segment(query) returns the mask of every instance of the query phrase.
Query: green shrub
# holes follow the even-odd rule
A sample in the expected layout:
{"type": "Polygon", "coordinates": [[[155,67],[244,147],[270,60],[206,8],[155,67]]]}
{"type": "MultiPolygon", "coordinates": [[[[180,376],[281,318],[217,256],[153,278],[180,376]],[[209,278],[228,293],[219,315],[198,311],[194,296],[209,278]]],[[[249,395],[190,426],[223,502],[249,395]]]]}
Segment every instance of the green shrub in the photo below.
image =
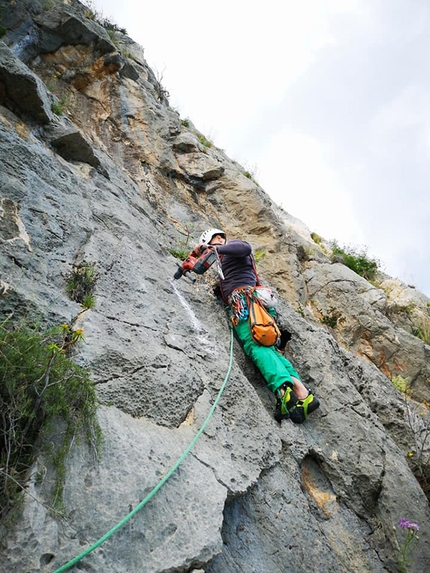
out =
{"type": "Polygon", "coordinates": [[[323,315],[321,319],[320,318],[320,322],[332,328],[335,328],[340,320],[342,319],[342,314],[337,310],[333,307],[330,307],[327,314],[323,315]]]}
{"type": "Polygon", "coordinates": [[[408,379],[403,377],[399,375],[392,378],[391,381],[397,390],[398,390],[405,395],[408,396],[411,394],[411,389],[409,385],[408,384],[408,379]]]}
{"type": "Polygon", "coordinates": [[[209,148],[213,147],[213,143],[209,140],[203,135],[202,134],[198,134],[197,137],[200,143],[204,146],[209,148]]]}
{"type": "Polygon", "coordinates": [[[87,310],[94,308],[96,305],[96,301],[95,297],[91,294],[86,294],[88,295],[84,296],[81,304],[84,309],[87,310]]]}
{"type": "Polygon", "coordinates": [[[89,263],[84,261],[78,265],[74,266],[72,271],[66,282],[66,290],[71,300],[79,303],[86,308],[93,308],[95,305],[95,300],[93,294],[97,279],[95,269],[95,263],[89,263]]]}
{"type": "Polygon", "coordinates": [[[322,239],[317,233],[313,232],[312,231],[311,236],[312,240],[317,244],[321,244],[322,240],[322,239]]]}
{"type": "Polygon", "coordinates": [[[51,104],[51,111],[55,114],[59,116],[63,115],[69,103],[69,98],[66,96],[60,98],[57,102],[51,104]]]}
{"type": "Polygon", "coordinates": [[[172,247],[173,248],[168,248],[169,253],[173,255],[176,258],[181,260],[182,261],[186,259],[190,253],[190,249],[186,249],[179,247],[174,248],[172,247]]]}
{"type": "Polygon", "coordinates": [[[265,258],[266,254],[266,252],[262,249],[257,249],[254,254],[255,263],[258,264],[265,258]]]}
{"type": "Polygon", "coordinates": [[[189,119],[182,119],[181,121],[181,125],[187,128],[191,127],[190,126],[190,122],[189,119]]]}
{"type": "Polygon", "coordinates": [[[18,499],[40,448],[46,446],[46,439],[55,422],[62,418],[66,428],[59,447],[52,453],[57,475],[53,496],[53,507],[61,510],[65,467],[65,460],[74,437],[78,437],[84,429],[88,438],[98,446],[101,438],[100,429],[96,421],[97,401],[95,387],[90,378],[89,371],[72,362],[66,355],[67,350],[83,338],[83,330],[73,330],[66,324],[44,332],[30,323],[12,324],[6,321],[0,325],[0,483],[0,517],[4,516],[18,499]]]}
{"type": "Polygon", "coordinates": [[[182,223],[176,220],[169,217],[169,219],[175,226],[177,231],[183,238],[167,249],[174,257],[183,260],[187,258],[189,254],[192,249],[189,245],[192,235],[195,230],[195,224],[188,222],[182,223]]]}
{"type": "Polygon", "coordinates": [[[341,248],[334,240],[331,245],[332,249],[332,258],[339,257],[345,265],[362,277],[370,281],[374,279],[380,264],[378,260],[369,258],[365,249],[359,251],[353,247],[345,247],[341,248]]]}
{"type": "Polygon", "coordinates": [[[57,101],[51,104],[51,111],[60,117],[66,110],[70,103],[70,98],[68,92],[64,93],[64,85],[62,88],[59,82],[62,78],[62,74],[60,71],[56,71],[51,77],[47,85],[47,89],[57,96],[57,101]]]}
{"type": "Polygon", "coordinates": [[[244,170],[243,175],[252,181],[257,185],[259,185],[258,183],[255,175],[254,172],[250,171],[245,171],[244,170]]]}

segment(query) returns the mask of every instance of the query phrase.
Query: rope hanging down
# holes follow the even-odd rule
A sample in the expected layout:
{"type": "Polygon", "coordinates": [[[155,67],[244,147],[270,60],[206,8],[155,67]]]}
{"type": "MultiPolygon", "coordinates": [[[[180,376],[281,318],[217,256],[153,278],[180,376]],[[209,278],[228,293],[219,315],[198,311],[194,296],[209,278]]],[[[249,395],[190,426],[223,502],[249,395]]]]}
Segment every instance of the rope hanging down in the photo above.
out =
{"type": "Polygon", "coordinates": [[[200,429],[182,455],[175,464],[146,497],[125,517],[119,522],[115,526],[96,542],[70,561],[55,571],[54,573],[61,573],[69,569],[97,548],[117,531],[121,528],[139,511],[143,508],[172,475],[185,459],[205,429],[206,426],[212,416],[224,390],[230,375],[232,367],[233,355],[233,343],[234,339],[233,330],[231,327],[230,351],[229,366],[222,385],[214,402],[207,416],[200,429]]]}

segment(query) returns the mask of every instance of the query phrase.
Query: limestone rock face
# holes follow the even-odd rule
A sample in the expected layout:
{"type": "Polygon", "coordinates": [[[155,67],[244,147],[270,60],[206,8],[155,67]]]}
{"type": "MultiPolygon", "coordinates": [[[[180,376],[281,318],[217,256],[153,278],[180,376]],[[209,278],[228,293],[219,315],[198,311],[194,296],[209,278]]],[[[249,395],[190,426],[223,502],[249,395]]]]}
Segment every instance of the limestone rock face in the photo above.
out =
{"type": "Polygon", "coordinates": [[[34,74],[5,46],[0,44],[0,80],[2,89],[0,97],[8,107],[23,113],[38,122],[44,124],[49,122],[53,117],[50,107],[49,97],[40,79],[34,74]]]}
{"type": "MultiPolygon", "coordinates": [[[[413,332],[428,316],[428,298],[393,278],[381,275],[376,287],[330,257],[329,247],[314,242],[306,225],[277,207],[246,171],[217,148],[204,145],[199,131],[169,107],[166,92],[144,60],[142,49],[118,31],[114,44],[103,27],[86,17],[85,8],[75,0],[48,2],[45,9],[35,0],[12,3],[0,0],[7,32],[0,46],[0,317],[34,315],[48,327],[76,318],[86,337],[73,359],[90,368],[100,401],[99,420],[104,437],[99,460],[84,439],[74,443],[66,464],[63,517],[49,512],[55,471],[48,454],[41,452],[29,474],[26,494],[13,520],[1,525],[0,573],[51,573],[89,548],[133,511],[178,461],[202,427],[225,381],[226,387],[201,436],[175,472],[143,508],[77,565],[77,569],[107,573],[244,572],[399,572],[394,528],[401,516],[421,524],[420,539],[408,571],[424,573],[429,564],[430,512],[428,499],[410,467],[418,456],[423,475],[429,477],[428,413],[421,401],[429,401],[429,346],[413,332]],[[302,426],[273,420],[275,398],[235,340],[232,349],[228,317],[212,291],[217,279],[213,268],[195,281],[173,279],[178,263],[171,253],[176,248],[191,250],[203,229],[214,226],[225,229],[229,237],[245,238],[264,256],[259,264],[260,277],[277,289],[282,324],[293,334],[285,354],[320,398],[321,406],[302,426]],[[85,311],[66,295],[66,281],[74,264],[93,262],[96,270],[95,308],[85,311]],[[390,381],[395,375],[407,378],[414,400],[405,398],[390,381]],[[63,113],[53,114],[51,104],[63,101],[63,113]]],[[[60,423],[53,433],[53,440],[64,432],[60,423]]]]}
{"type": "MultiPolygon", "coordinates": [[[[429,346],[412,334],[414,321],[414,317],[411,311],[409,328],[402,320],[402,312],[393,312],[393,302],[389,302],[385,291],[381,288],[376,288],[367,281],[342,264],[324,264],[309,261],[303,275],[307,284],[308,294],[314,316],[328,321],[337,315],[335,330],[338,341],[359,355],[371,361],[389,378],[400,375],[409,379],[413,387],[415,397],[427,401],[429,394],[430,366],[429,346]],[[393,315],[399,317],[392,320],[393,315]]],[[[415,320],[418,325],[420,316],[427,321],[429,315],[424,296],[404,286],[399,292],[398,306],[406,308],[402,302],[405,292],[409,290],[409,303],[416,313],[415,320]]],[[[380,285],[386,288],[391,284],[384,280],[380,285]]]]}

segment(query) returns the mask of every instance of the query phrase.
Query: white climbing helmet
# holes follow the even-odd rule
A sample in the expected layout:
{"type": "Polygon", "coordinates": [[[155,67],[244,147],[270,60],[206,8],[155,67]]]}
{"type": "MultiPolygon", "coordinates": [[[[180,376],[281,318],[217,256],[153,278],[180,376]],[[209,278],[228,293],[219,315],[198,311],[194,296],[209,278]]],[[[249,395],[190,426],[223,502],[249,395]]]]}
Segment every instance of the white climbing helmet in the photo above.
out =
{"type": "Polygon", "coordinates": [[[199,242],[209,244],[212,239],[214,236],[219,234],[223,236],[226,240],[226,233],[222,230],[215,228],[211,228],[209,229],[204,231],[200,237],[200,238],[199,242]]]}

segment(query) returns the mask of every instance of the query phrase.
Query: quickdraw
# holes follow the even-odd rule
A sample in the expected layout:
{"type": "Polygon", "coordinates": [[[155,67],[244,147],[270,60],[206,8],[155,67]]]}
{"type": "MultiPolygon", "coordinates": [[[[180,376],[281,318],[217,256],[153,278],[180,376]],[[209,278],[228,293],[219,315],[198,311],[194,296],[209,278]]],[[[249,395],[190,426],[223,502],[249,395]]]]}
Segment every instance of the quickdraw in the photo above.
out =
{"type": "Polygon", "coordinates": [[[255,287],[249,286],[242,286],[244,287],[239,287],[232,291],[228,298],[228,303],[231,309],[231,319],[234,325],[236,326],[240,320],[246,320],[249,316],[248,298],[255,298],[255,287]]]}

